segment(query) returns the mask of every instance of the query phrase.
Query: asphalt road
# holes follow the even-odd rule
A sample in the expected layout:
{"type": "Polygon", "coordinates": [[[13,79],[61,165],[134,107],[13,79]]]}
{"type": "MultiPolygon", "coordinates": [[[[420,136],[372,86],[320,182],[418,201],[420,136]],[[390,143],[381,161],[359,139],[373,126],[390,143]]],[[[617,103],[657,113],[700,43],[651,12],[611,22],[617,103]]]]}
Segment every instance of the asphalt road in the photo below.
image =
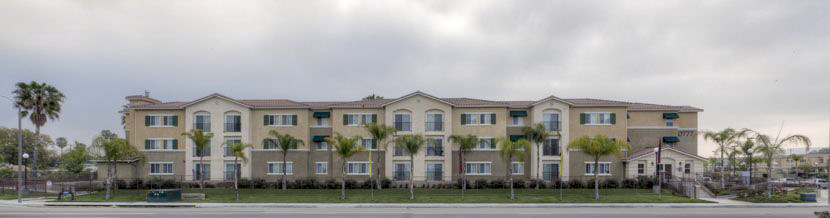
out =
{"type": "Polygon", "coordinates": [[[453,209],[441,208],[437,209],[421,208],[404,209],[384,208],[318,208],[296,209],[274,208],[117,208],[101,207],[97,208],[81,207],[40,207],[0,206],[0,217],[59,217],[63,218],[80,217],[140,217],[144,218],[155,217],[217,217],[221,218],[240,217],[354,217],[364,218],[385,217],[460,217],[488,218],[505,217],[515,218],[532,217],[576,217],[580,218],[621,217],[670,217],[674,218],[697,217],[815,217],[812,212],[820,210],[830,210],[828,207],[820,208],[550,208],[517,208],[513,209],[497,208],[473,209],[453,209]]]}

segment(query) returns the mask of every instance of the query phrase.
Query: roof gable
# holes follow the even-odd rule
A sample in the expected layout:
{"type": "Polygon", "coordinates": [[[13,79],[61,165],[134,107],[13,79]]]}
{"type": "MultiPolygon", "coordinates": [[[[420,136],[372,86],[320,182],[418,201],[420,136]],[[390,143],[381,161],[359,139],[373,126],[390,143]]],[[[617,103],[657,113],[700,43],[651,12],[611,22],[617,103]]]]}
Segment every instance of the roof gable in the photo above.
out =
{"type": "Polygon", "coordinates": [[[529,106],[535,106],[542,103],[552,100],[564,103],[571,106],[575,106],[573,105],[575,104],[567,100],[552,95],[548,97],[534,102],[529,106]]]}
{"type": "Polygon", "coordinates": [[[178,107],[183,108],[199,103],[213,98],[217,98],[225,100],[239,105],[247,108],[251,108],[252,106],[248,104],[242,102],[223,95],[216,93],[212,94],[204,97],[187,103],[180,106],[178,107]]]}
{"type": "Polygon", "coordinates": [[[398,98],[381,104],[382,107],[399,102],[406,99],[416,96],[422,96],[448,105],[455,106],[455,105],[450,102],[445,100],[425,93],[418,91],[412,93],[398,98]]]}

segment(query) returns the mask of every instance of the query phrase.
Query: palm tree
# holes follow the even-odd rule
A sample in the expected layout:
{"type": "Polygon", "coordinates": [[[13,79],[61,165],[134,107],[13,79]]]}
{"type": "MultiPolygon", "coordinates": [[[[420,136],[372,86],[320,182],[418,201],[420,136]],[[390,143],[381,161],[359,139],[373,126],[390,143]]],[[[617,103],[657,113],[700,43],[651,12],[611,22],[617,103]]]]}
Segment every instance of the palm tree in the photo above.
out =
{"type": "MultiPolygon", "coordinates": [[[[773,159],[774,155],[779,154],[784,152],[783,147],[788,144],[801,144],[805,145],[807,151],[809,150],[811,143],[810,139],[803,135],[791,135],[781,138],[777,137],[774,139],[767,135],[761,134],[757,132],[752,131],[758,147],[756,149],[761,152],[764,156],[764,160],[767,166],[767,184],[771,184],[772,172],[772,167],[773,159]]],[[[767,185],[768,189],[767,191],[768,197],[772,197],[772,187],[769,185],[767,185]]]]}
{"type": "Polygon", "coordinates": [[[63,153],[63,149],[67,146],[68,142],[66,138],[62,137],[58,137],[55,142],[57,147],[59,147],[61,152],[61,157],[63,153]]]}
{"type": "MultiPolygon", "coordinates": [[[[541,145],[546,141],[549,136],[549,134],[545,127],[542,123],[537,123],[536,125],[523,127],[522,130],[526,137],[529,141],[536,145],[537,149],[536,160],[535,166],[541,166],[540,162],[541,150],[541,145]]],[[[537,168],[537,172],[535,176],[537,181],[536,184],[536,189],[539,189],[541,181],[540,174],[541,170],[537,168]]]]}
{"type": "Polygon", "coordinates": [[[736,145],[739,146],[739,150],[746,158],[745,163],[749,172],[749,180],[750,184],[752,183],[752,179],[753,159],[753,155],[755,151],[755,145],[754,140],[753,138],[749,138],[742,142],[736,142],[736,145]]]}
{"type": "Polygon", "coordinates": [[[725,187],[725,178],[723,174],[724,168],[724,156],[726,152],[726,147],[734,143],[734,141],[740,138],[745,136],[746,132],[750,130],[745,129],[737,132],[734,128],[727,128],[718,132],[708,131],[704,131],[703,136],[704,140],[708,141],[712,141],[716,143],[720,152],[721,167],[720,171],[721,183],[721,187],[725,187]]]}
{"type": "Polygon", "coordinates": [[[193,143],[195,149],[199,158],[199,164],[196,175],[200,182],[200,188],[203,192],[203,194],[206,194],[204,187],[204,183],[205,176],[203,175],[204,171],[204,157],[206,150],[210,149],[210,141],[214,134],[208,132],[204,132],[198,129],[193,129],[189,132],[183,133],[181,134],[188,137],[193,143]]]}
{"type": "Polygon", "coordinates": [[[787,158],[793,161],[794,161],[795,166],[794,164],[795,175],[797,179],[799,174],[799,169],[798,167],[799,163],[803,161],[804,160],[803,156],[796,154],[792,154],[787,158]]]}
{"type": "Polygon", "coordinates": [[[38,156],[37,151],[40,144],[39,136],[41,127],[45,125],[48,120],[57,120],[61,111],[61,106],[65,97],[59,90],[52,86],[45,83],[38,83],[33,81],[28,84],[22,82],[16,83],[16,90],[12,92],[15,96],[15,106],[23,110],[21,116],[28,116],[36,128],[35,135],[35,142],[33,145],[32,175],[37,177],[37,164],[38,156]]]}
{"type": "Polygon", "coordinates": [[[298,139],[288,134],[281,134],[274,130],[269,131],[269,135],[276,138],[277,146],[281,150],[283,163],[282,166],[282,189],[285,190],[287,189],[287,183],[286,179],[287,171],[287,156],[288,152],[292,149],[296,149],[299,145],[303,145],[305,143],[300,139],[298,139]]]}
{"type": "Polygon", "coordinates": [[[335,148],[335,153],[342,158],[341,177],[341,201],[346,199],[345,185],[346,173],[347,160],[355,154],[363,150],[364,147],[358,146],[358,142],[362,139],[358,136],[354,136],[350,138],[344,137],[339,133],[335,133],[333,138],[326,138],[329,144],[335,148]]]}
{"type": "Polygon", "coordinates": [[[247,148],[253,148],[253,145],[249,144],[236,143],[228,145],[231,152],[234,156],[233,172],[234,176],[234,186],[236,194],[236,201],[239,202],[239,191],[238,186],[239,174],[237,165],[240,158],[244,164],[248,160],[245,154],[244,150],[247,148]]]}
{"type": "Polygon", "coordinates": [[[625,150],[630,150],[630,145],[622,140],[616,140],[603,135],[597,135],[593,137],[585,136],[578,138],[570,143],[568,147],[577,149],[584,153],[593,157],[594,161],[594,177],[595,199],[600,200],[599,191],[599,161],[600,157],[608,155],[619,155],[625,150]]]}
{"type": "Polygon", "coordinates": [[[418,153],[425,143],[425,138],[421,135],[403,135],[396,138],[396,145],[401,147],[407,151],[410,157],[410,167],[413,169],[410,169],[409,187],[410,189],[410,200],[415,200],[414,189],[414,179],[412,174],[414,171],[414,155],[418,153]]]}
{"type": "MultiPolygon", "coordinates": [[[[388,144],[387,139],[393,136],[397,132],[396,128],[382,124],[371,123],[365,126],[367,130],[377,142],[379,146],[378,150],[379,152],[381,147],[385,153],[388,144]]],[[[378,164],[379,166],[376,172],[377,176],[376,185],[377,183],[377,189],[382,189],[380,184],[381,176],[380,176],[383,171],[384,164],[378,164]]],[[[381,154],[378,154],[378,161],[375,163],[381,163],[381,154]]]]}
{"type": "Polygon", "coordinates": [[[525,157],[526,153],[530,148],[530,141],[523,139],[516,141],[516,142],[503,138],[498,140],[501,145],[499,152],[502,159],[505,159],[507,167],[506,166],[507,171],[505,176],[506,176],[509,182],[510,186],[510,192],[511,200],[515,200],[515,193],[513,188],[512,165],[512,161],[515,156],[519,161],[523,161],[525,157]]]}
{"type": "Polygon", "coordinates": [[[463,199],[467,184],[466,173],[466,168],[465,164],[464,155],[469,152],[476,147],[479,141],[476,135],[469,134],[467,135],[453,135],[449,136],[449,140],[458,145],[459,147],[459,166],[461,167],[460,176],[462,179],[462,185],[461,183],[462,188],[461,195],[463,199]]]}
{"type": "Polygon", "coordinates": [[[112,187],[114,171],[117,167],[117,161],[127,159],[143,158],[142,154],[134,147],[128,144],[128,140],[117,138],[113,138],[104,136],[100,136],[93,140],[93,147],[98,150],[97,154],[102,155],[100,158],[104,159],[108,164],[106,184],[106,192],[105,199],[108,200],[112,197],[112,187]]]}

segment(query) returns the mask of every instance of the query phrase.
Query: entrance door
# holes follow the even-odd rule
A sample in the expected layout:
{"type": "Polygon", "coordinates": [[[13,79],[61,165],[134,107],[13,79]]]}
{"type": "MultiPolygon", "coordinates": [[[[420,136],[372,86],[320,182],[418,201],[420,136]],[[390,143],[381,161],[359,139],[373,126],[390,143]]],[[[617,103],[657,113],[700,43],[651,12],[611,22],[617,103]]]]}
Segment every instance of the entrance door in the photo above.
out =
{"type": "Polygon", "coordinates": [[[671,179],[672,177],[673,167],[672,169],[672,164],[663,164],[665,165],[664,170],[664,179],[671,179]]]}

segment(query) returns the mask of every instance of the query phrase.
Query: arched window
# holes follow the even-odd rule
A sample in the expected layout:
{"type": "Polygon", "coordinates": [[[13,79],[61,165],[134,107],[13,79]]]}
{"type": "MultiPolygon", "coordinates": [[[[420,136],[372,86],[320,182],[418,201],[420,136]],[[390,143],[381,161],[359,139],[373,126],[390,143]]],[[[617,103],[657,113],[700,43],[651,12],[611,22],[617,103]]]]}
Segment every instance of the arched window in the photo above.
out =
{"type": "Polygon", "coordinates": [[[560,112],[557,110],[547,110],[543,112],[542,121],[542,122],[544,126],[547,131],[558,131],[561,129],[560,126],[560,112]]]}
{"type": "Polygon", "coordinates": [[[193,128],[205,132],[210,132],[211,130],[211,126],[210,113],[205,111],[200,111],[193,114],[193,128]]]}
{"type": "Polygon", "coordinates": [[[230,111],[225,113],[224,125],[225,129],[224,127],[225,132],[241,132],[241,113],[234,111],[230,111]]]}

